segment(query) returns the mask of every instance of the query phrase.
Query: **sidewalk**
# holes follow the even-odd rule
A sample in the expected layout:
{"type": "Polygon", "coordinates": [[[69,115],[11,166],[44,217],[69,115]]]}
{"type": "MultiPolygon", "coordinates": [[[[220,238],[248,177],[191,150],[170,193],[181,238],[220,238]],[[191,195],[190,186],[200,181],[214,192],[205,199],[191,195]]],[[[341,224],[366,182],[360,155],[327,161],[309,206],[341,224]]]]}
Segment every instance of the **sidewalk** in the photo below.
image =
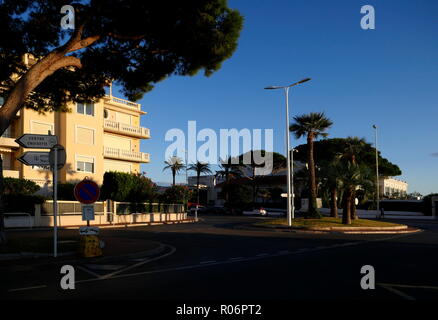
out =
{"type": "MultiPolygon", "coordinates": [[[[161,250],[162,245],[154,241],[142,239],[134,239],[126,237],[120,237],[113,235],[108,235],[108,232],[101,232],[98,238],[104,242],[103,253],[103,257],[122,256],[136,254],[146,254],[161,250]]],[[[79,244],[80,237],[77,229],[58,229],[58,244],[59,248],[57,260],[62,259],[82,258],[77,249],[73,250],[63,251],[61,247],[63,241],[70,243],[70,247],[76,248],[75,243],[79,244]]],[[[45,259],[53,259],[53,246],[50,244],[48,249],[37,252],[0,252],[0,261],[7,261],[38,258],[38,260],[45,259]]],[[[19,231],[7,232],[8,241],[28,241],[46,239],[49,243],[53,238],[53,230],[35,230],[33,231],[19,231]]]]}

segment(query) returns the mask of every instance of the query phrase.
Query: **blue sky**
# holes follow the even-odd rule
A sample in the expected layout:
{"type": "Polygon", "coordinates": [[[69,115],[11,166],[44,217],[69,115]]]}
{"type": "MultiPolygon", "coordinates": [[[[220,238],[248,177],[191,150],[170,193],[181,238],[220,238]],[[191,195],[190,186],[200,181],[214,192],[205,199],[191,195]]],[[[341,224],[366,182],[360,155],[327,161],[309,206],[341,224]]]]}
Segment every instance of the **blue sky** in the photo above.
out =
{"type": "MultiPolygon", "coordinates": [[[[140,124],[151,129],[152,138],[141,143],[141,151],[151,153],[151,163],[141,166],[155,182],[171,182],[171,173],[162,171],[165,151],[171,142],[165,142],[164,137],[167,130],[177,127],[187,132],[187,121],[196,119],[198,129],[211,128],[219,132],[220,128],[274,129],[274,151],[284,153],[284,97],[283,92],[262,90],[267,85],[285,85],[309,76],[313,80],[290,91],[290,117],[314,111],[324,111],[335,124],[329,131],[330,137],[360,136],[370,142],[374,141],[373,123],[379,125],[379,148],[384,156],[401,168],[403,175],[399,177],[409,183],[409,190],[423,193],[438,192],[438,159],[430,154],[438,152],[438,65],[437,61],[438,45],[438,1],[415,0],[377,1],[336,0],[264,1],[236,0],[229,2],[229,6],[240,11],[245,20],[238,48],[233,56],[225,62],[220,70],[207,79],[202,74],[192,77],[172,77],[160,83],[140,101],[146,114],[140,124]],[[362,16],[360,10],[363,5],[374,5],[376,16],[376,30],[361,30],[360,23],[362,16]]],[[[293,145],[305,143],[303,139],[293,139],[293,145]]],[[[185,173],[177,177],[177,183],[185,180],[185,173]]]]}

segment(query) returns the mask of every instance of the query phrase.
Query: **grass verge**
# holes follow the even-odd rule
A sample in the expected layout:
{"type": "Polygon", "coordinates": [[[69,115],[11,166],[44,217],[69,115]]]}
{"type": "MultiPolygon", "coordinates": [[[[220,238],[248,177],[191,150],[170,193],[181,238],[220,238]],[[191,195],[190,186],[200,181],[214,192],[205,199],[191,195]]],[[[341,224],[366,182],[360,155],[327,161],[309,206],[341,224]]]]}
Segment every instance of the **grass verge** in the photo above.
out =
{"type": "MultiPolygon", "coordinates": [[[[342,219],[340,218],[324,217],[320,219],[315,219],[297,218],[292,221],[293,227],[300,228],[305,228],[328,227],[389,227],[402,226],[402,225],[394,223],[385,222],[373,220],[362,219],[352,220],[352,223],[349,225],[342,224],[342,219]]],[[[288,226],[286,217],[281,219],[274,219],[262,222],[256,223],[256,225],[261,226],[288,226]]]]}

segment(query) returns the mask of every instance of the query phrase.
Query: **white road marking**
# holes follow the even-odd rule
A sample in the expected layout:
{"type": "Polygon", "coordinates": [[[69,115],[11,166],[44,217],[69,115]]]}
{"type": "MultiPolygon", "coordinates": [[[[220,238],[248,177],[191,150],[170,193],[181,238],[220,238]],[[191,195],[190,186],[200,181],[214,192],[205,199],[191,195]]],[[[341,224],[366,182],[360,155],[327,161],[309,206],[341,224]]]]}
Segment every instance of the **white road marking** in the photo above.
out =
{"type": "Polygon", "coordinates": [[[385,286],[393,287],[406,288],[421,289],[425,289],[438,290],[438,288],[437,286],[419,285],[412,285],[394,284],[382,283],[378,283],[378,285],[385,286]]]}
{"type": "Polygon", "coordinates": [[[118,270],[125,267],[127,265],[109,265],[101,264],[103,265],[97,264],[87,264],[83,266],[87,268],[88,269],[96,270],[109,271],[113,271],[118,270]]]}
{"type": "Polygon", "coordinates": [[[214,260],[210,260],[212,261],[205,261],[199,263],[201,264],[206,264],[213,263],[217,262],[214,260]]]}
{"type": "Polygon", "coordinates": [[[47,285],[42,285],[38,286],[29,287],[13,289],[8,290],[8,292],[12,292],[23,291],[27,290],[38,289],[47,287],[47,285]]]}
{"type": "Polygon", "coordinates": [[[229,258],[229,260],[240,260],[245,258],[243,257],[232,257],[234,258],[229,258]]]}
{"type": "Polygon", "coordinates": [[[268,256],[270,254],[266,253],[261,253],[256,255],[258,257],[268,256]]]}
{"type": "Polygon", "coordinates": [[[81,266],[75,266],[79,269],[97,278],[101,277],[100,276],[100,275],[97,274],[90,270],[88,270],[88,269],[81,266]]]}
{"type": "Polygon", "coordinates": [[[380,285],[380,286],[389,291],[407,300],[411,300],[412,301],[416,300],[415,298],[396,289],[391,286],[380,285]]]}
{"type": "Polygon", "coordinates": [[[112,277],[118,274],[129,270],[140,266],[150,262],[158,260],[166,257],[172,254],[176,251],[176,248],[172,246],[168,245],[166,246],[171,248],[171,250],[170,252],[165,254],[151,259],[147,259],[143,261],[138,263],[119,270],[114,272],[100,277],[99,279],[107,279],[112,277]]]}

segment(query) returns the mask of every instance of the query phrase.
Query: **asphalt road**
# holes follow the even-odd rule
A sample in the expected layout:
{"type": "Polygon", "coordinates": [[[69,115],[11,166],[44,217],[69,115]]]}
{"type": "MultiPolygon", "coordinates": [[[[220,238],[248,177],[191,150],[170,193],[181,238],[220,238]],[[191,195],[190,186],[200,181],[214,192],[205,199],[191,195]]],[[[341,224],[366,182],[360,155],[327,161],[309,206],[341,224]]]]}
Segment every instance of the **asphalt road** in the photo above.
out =
{"type": "Polygon", "coordinates": [[[438,299],[438,222],[404,222],[425,230],[421,233],[396,235],[302,234],[244,227],[250,222],[265,218],[218,216],[204,216],[199,223],[102,230],[102,238],[109,236],[125,237],[131,239],[148,239],[166,244],[166,250],[154,259],[122,258],[95,264],[90,264],[82,260],[67,262],[75,268],[75,290],[62,290],[60,286],[60,268],[66,261],[47,263],[28,261],[18,264],[0,264],[0,300],[11,299],[143,299],[158,301],[211,301],[285,301],[299,299],[401,300],[438,299]],[[363,290],[359,284],[363,276],[360,272],[363,265],[374,266],[376,289],[363,290]]]}

